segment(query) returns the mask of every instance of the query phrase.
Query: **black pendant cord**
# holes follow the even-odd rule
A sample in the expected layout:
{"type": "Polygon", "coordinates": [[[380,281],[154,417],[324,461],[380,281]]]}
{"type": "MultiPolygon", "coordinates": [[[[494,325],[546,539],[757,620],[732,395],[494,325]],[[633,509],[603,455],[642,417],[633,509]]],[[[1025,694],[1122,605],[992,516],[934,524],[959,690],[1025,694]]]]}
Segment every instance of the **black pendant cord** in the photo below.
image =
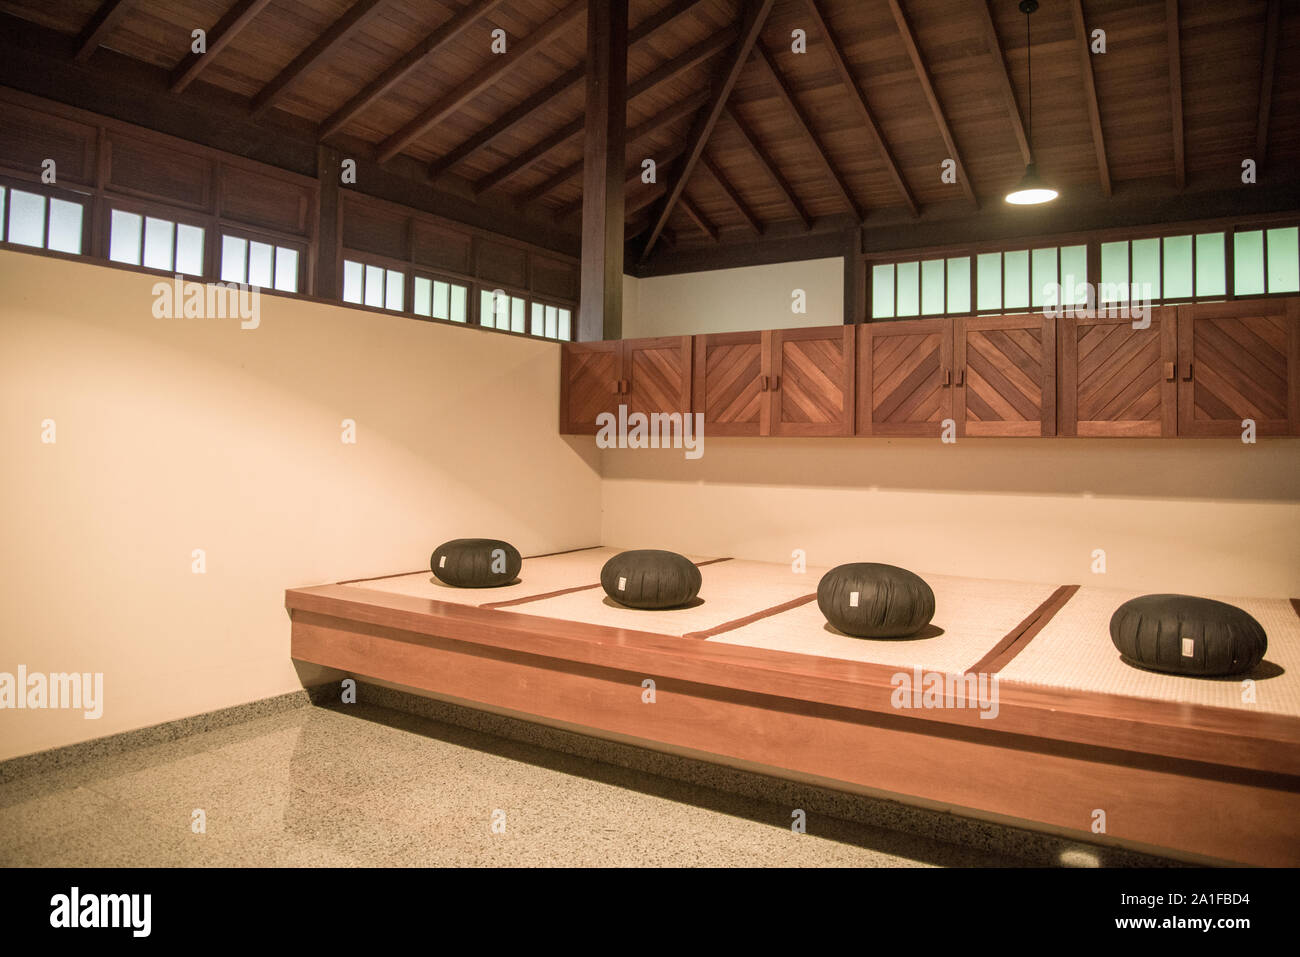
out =
{"type": "Polygon", "coordinates": [[[1029,162],[1034,163],[1034,156],[1032,140],[1032,50],[1030,13],[1026,11],[1027,49],[1028,101],[1027,107],[1028,121],[1027,144],[1029,148],[1029,162]]]}

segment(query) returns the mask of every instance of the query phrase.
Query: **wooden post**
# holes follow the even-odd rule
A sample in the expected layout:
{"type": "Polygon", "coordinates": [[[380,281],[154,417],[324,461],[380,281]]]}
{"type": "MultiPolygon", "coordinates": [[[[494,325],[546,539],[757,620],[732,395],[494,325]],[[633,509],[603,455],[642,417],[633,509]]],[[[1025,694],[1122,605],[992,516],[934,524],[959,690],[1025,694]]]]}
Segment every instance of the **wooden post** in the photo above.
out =
{"type": "Polygon", "coordinates": [[[621,339],[622,335],[622,293],[624,246],[624,203],[628,0],[610,0],[588,5],[588,53],[583,185],[581,272],[581,295],[578,324],[578,340],[621,339]]]}
{"type": "Polygon", "coordinates": [[[844,319],[845,324],[855,324],[865,321],[865,269],[861,249],[861,229],[856,227],[846,235],[843,255],[844,319]]]}

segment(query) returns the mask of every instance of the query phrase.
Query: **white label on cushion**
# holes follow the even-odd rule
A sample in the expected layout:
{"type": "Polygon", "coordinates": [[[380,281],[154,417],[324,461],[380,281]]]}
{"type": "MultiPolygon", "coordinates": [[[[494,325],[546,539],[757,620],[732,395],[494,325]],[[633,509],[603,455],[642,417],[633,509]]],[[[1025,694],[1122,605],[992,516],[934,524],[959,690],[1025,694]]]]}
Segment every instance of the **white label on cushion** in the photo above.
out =
{"type": "Polygon", "coordinates": [[[624,591],[626,586],[627,577],[620,577],[618,583],[617,591],[624,591]]]}
{"type": "Polygon", "coordinates": [[[446,555],[440,557],[439,564],[439,568],[445,567],[446,559],[446,555]]]}
{"type": "Polygon", "coordinates": [[[1194,657],[1194,639],[1186,637],[1182,639],[1182,657],[1194,657]]]}
{"type": "Polygon", "coordinates": [[[850,594],[850,607],[859,607],[859,591],[852,591],[850,594]]]}

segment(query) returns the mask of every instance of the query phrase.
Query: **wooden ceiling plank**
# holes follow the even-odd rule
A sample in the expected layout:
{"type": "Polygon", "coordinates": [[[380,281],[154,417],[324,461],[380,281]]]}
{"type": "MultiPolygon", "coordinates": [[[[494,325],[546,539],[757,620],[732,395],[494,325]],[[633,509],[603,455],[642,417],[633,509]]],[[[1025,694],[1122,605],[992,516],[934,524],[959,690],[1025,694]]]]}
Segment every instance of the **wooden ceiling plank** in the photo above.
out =
{"type": "Polygon", "coordinates": [[[169,87],[171,92],[180,93],[205,69],[218,57],[221,52],[267,6],[270,0],[238,0],[206,35],[206,52],[201,54],[190,52],[172,72],[169,87]]]}
{"type": "Polygon", "coordinates": [[[1185,150],[1181,58],[1180,23],[1178,0],[1166,0],[1166,19],[1169,68],[1174,175],[1177,187],[1183,189],[1186,183],[1185,150]]]}
{"type": "MultiPolygon", "coordinates": [[[[559,222],[581,211],[583,203],[582,197],[578,197],[555,210],[554,219],[559,222]]],[[[625,182],[625,190],[632,190],[641,184],[642,168],[639,161],[628,166],[625,182]]],[[[683,144],[675,147],[657,160],[658,167],[666,170],[685,153],[687,147],[683,144]]],[[[661,195],[664,189],[660,184],[667,181],[669,176],[657,177],[657,184],[650,184],[659,188],[650,192],[655,196],[661,195]]],[[[644,207],[648,202],[638,205],[625,204],[625,216],[644,207]]]]}
{"type": "Polygon", "coordinates": [[[910,189],[902,176],[897,162],[872,111],[866,101],[865,94],[842,53],[842,47],[818,6],[816,0],[804,0],[814,24],[824,38],[827,52],[849,96],[850,104],[874,140],[891,178],[913,216],[919,216],[919,207],[910,189]]]}
{"type": "Polygon", "coordinates": [[[688,138],[689,145],[679,174],[675,178],[640,257],[642,262],[648,258],[678,199],[683,195],[685,186],[750,55],[758,42],[761,29],[772,9],[775,0],[753,0],[747,6],[740,37],[724,69],[713,85],[709,105],[698,114],[688,138]]]}
{"type": "Polygon", "coordinates": [[[1259,102],[1255,143],[1255,158],[1257,168],[1263,168],[1266,159],[1268,140],[1268,135],[1279,28],[1280,4],[1279,0],[1269,0],[1267,10],[1260,84],[1259,102]]]}
{"type": "Polygon", "coordinates": [[[760,221],[734,187],[725,174],[706,153],[701,156],[700,161],[722,189],[733,206],[745,220],[750,229],[760,236],[765,232],[765,225],[760,221]]]}
{"type": "Polygon", "coordinates": [[[843,201],[859,222],[865,220],[865,214],[841,173],[832,160],[824,144],[813,128],[810,118],[796,100],[792,89],[765,45],[760,41],[755,48],[755,58],[762,66],[776,88],[790,118],[800,129],[843,201]]]}
{"type": "Polygon", "coordinates": [[[1076,43],[1080,58],[1081,70],[1087,108],[1097,162],[1099,179],[1104,195],[1109,198],[1112,194],[1112,187],[1092,66],[1089,37],[1084,19],[1081,0],[1071,0],[1071,11],[1076,43]]]}
{"type": "Polygon", "coordinates": [[[344,42],[378,13],[387,0],[358,0],[352,6],[255,95],[252,102],[252,116],[259,119],[281,98],[289,93],[305,75],[322,62],[344,42]]]}
{"type": "Polygon", "coordinates": [[[745,123],[741,117],[729,107],[723,111],[738,130],[750,151],[763,167],[776,184],[807,230],[811,230],[813,222],[812,218],[789,182],[780,171],[777,164],[763,146],[752,129],[745,123]]]}
{"type": "Polygon", "coordinates": [[[80,61],[87,59],[101,44],[129,9],[134,0],[104,0],[83,29],[77,41],[77,49],[73,59],[80,61]]]}
{"type": "Polygon", "coordinates": [[[568,28],[571,22],[586,12],[586,0],[575,0],[517,42],[508,54],[498,57],[490,68],[476,72],[381,143],[377,149],[376,158],[381,164],[389,161],[417,139],[460,108],[504,73],[518,68],[519,63],[568,28]]]}
{"type": "Polygon", "coordinates": [[[691,221],[715,243],[719,242],[719,233],[717,227],[709,221],[697,207],[691,201],[684,193],[678,197],[678,203],[691,221]]]}
{"type": "Polygon", "coordinates": [[[323,122],[317,132],[317,140],[323,140],[336,133],[373,102],[383,96],[426,59],[448,46],[481,18],[502,4],[506,0],[476,0],[430,33],[350,99],[338,110],[323,122]]]}
{"type": "Polygon", "coordinates": [[[995,65],[995,76],[1025,164],[1029,166],[1033,161],[1032,145],[1028,139],[1021,112],[1010,77],[1003,48],[997,33],[995,24],[988,6],[993,0],[985,0],[975,4],[978,10],[977,16],[988,52],[995,65]]]}
{"type": "Polygon", "coordinates": [[[956,166],[958,182],[969,201],[978,205],[973,186],[967,173],[944,110],[936,94],[928,69],[900,0],[889,0],[889,6],[907,53],[933,114],[945,147],[956,166]]]}

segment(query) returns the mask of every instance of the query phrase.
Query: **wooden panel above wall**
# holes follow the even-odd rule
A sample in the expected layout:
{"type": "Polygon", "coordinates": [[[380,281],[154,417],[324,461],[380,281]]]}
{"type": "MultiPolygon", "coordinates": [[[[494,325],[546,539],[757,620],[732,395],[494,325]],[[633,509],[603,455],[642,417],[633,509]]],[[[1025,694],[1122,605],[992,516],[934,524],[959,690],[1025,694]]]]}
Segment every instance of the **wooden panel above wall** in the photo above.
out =
{"type": "Polygon", "coordinates": [[[195,153],[171,150],[160,156],[159,144],[115,131],[109,131],[107,141],[109,156],[109,175],[106,188],[141,198],[157,200],[201,211],[211,210],[214,161],[195,153]]]}
{"type": "Polygon", "coordinates": [[[92,125],[12,105],[6,105],[4,111],[5,136],[0,137],[0,166],[19,175],[28,176],[41,173],[43,160],[55,160],[58,180],[88,185],[94,184],[96,175],[97,129],[92,125]]]}
{"type": "Polygon", "coordinates": [[[312,222],[311,212],[314,191],[307,185],[292,185],[282,180],[222,163],[220,172],[221,186],[220,215],[224,218],[280,231],[306,235],[310,234],[312,222]]]}
{"type": "Polygon", "coordinates": [[[526,251],[522,248],[479,237],[476,243],[476,272],[479,277],[491,282],[498,282],[521,289],[527,288],[528,280],[528,259],[526,251]]]}
{"type": "Polygon", "coordinates": [[[473,243],[471,234],[423,221],[416,221],[412,231],[412,257],[416,264],[463,274],[470,274],[473,269],[473,243]]]}

